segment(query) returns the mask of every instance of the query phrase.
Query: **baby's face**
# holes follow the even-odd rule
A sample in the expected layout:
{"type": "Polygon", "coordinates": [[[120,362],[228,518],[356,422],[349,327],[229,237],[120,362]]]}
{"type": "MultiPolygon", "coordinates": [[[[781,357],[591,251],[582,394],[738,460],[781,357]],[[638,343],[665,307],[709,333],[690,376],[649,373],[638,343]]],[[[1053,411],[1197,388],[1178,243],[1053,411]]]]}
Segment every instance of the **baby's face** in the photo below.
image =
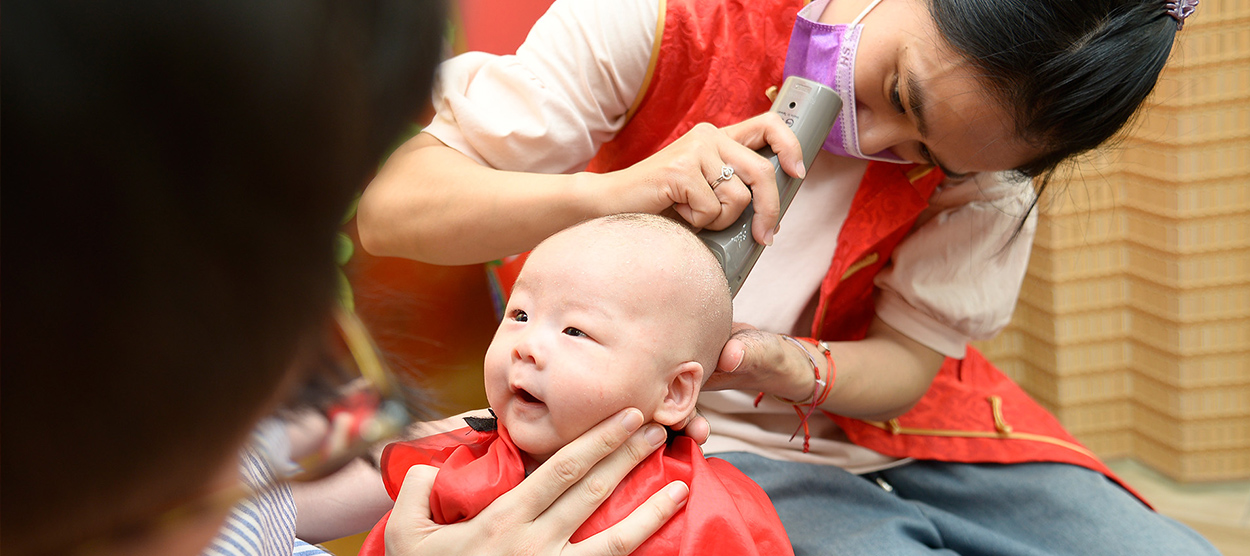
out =
{"type": "Polygon", "coordinates": [[[679,312],[667,299],[676,287],[666,282],[654,267],[635,263],[652,260],[645,252],[633,257],[623,254],[623,244],[605,250],[603,242],[586,241],[586,237],[554,237],[530,255],[514,288],[503,318],[485,357],[485,383],[488,402],[519,448],[540,462],[596,424],[625,407],[638,407],[649,420],[665,395],[668,384],[663,374],[675,364],[673,353],[679,340],[669,333],[678,324],[679,312]]]}

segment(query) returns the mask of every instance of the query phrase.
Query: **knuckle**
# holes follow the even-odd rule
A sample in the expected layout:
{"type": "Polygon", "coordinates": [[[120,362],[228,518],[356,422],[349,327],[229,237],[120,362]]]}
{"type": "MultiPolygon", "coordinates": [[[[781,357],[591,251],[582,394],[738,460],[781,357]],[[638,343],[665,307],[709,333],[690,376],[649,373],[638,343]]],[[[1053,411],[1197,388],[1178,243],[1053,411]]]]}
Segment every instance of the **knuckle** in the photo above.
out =
{"type": "Polygon", "coordinates": [[[607,455],[614,451],[620,443],[620,439],[614,436],[608,435],[599,435],[595,438],[596,444],[593,453],[596,459],[607,455]]]}
{"type": "Polygon", "coordinates": [[[597,505],[600,502],[606,499],[613,489],[612,486],[602,479],[597,477],[588,477],[584,482],[582,490],[586,502],[597,505]]]}
{"type": "Polygon", "coordinates": [[[630,460],[636,463],[641,461],[651,454],[653,450],[651,446],[646,441],[642,439],[641,435],[636,435],[625,447],[627,455],[629,456],[630,460]]]}
{"type": "Polygon", "coordinates": [[[622,535],[617,532],[612,532],[606,540],[605,547],[609,555],[614,556],[623,556],[629,553],[628,544],[622,535]]]}
{"type": "Polygon", "coordinates": [[[552,471],[559,484],[565,485],[573,483],[579,479],[581,467],[578,461],[571,459],[556,461],[552,471]]]}
{"type": "Polygon", "coordinates": [[[670,514],[668,510],[660,505],[656,504],[649,505],[650,510],[653,515],[656,522],[662,523],[670,517],[670,514]]]}
{"type": "Polygon", "coordinates": [[[680,151],[673,159],[673,166],[678,169],[682,169],[693,166],[699,161],[699,157],[694,153],[687,151],[680,151]]]}

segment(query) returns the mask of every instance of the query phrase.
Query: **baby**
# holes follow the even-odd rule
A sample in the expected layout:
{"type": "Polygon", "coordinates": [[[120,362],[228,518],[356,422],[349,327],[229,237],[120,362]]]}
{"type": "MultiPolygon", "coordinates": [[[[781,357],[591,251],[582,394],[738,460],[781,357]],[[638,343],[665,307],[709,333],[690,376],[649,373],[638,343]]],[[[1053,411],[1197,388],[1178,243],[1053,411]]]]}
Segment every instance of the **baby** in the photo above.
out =
{"type": "MultiPolygon", "coordinates": [[[[697,397],[730,334],[732,310],[727,282],[716,259],[695,235],[677,223],[656,215],[624,214],[587,221],[551,236],[531,252],[514,286],[501,323],[485,357],[485,390],[497,422],[470,421],[471,427],[432,437],[388,445],[382,459],[382,475],[393,499],[412,464],[440,466],[430,501],[436,523],[451,523],[472,517],[566,444],[626,406],[640,409],[648,420],[670,427],[684,422],[694,412],[697,397]]],[[[792,554],[786,534],[766,494],[746,477],[722,459],[705,459],[696,443],[684,436],[673,436],[668,445],[639,464],[571,539],[576,543],[618,522],[648,497],[673,480],[683,480],[691,487],[687,505],[634,554],[792,554]]],[[[384,554],[385,517],[372,531],[360,554],[384,554]]]]}

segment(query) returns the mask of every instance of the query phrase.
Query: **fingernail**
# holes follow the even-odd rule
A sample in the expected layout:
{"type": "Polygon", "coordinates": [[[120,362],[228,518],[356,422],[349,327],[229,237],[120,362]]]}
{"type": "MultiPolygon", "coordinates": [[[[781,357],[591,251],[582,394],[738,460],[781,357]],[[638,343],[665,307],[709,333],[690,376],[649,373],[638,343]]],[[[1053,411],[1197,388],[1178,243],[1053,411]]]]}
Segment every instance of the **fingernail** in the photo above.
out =
{"type": "Polygon", "coordinates": [[[632,409],[627,410],[620,420],[621,425],[626,431],[631,433],[638,429],[643,423],[643,417],[641,412],[636,409],[632,409]]]}
{"type": "Polygon", "coordinates": [[[733,372],[737,370],[742,364],[745,360],[745,351],[743,351],[741,356],[735,366],[729,372],[733,372]]]}
{"type": "Polygon", "coordinates": [[[780,223],[778,223],[773,230],[773,232],[774,234],[779,233],[780,227],[780,223]]]}
{"type": "Polygon", "coordinates": [[[679,504],[683,502],[687,499],[689,492],[689,487],[683,482],[678,481],[668,486],[666,490],[670,499],[679,504]]]}
{"type": "Polygon", "coordinates": [[[649,427],[647,431],[644,434],[646,440],[653,446],[657,446],[665,442],[667,435],[663,428],[657,425],[649,427]]]}
{"type": "Polygon", "coordinates": [[[764,245],[772,247],[775,233],[773,230],[767,230],[764,235],[764,245]]]}
{"type": "Polygon", "coordinates": [[[805,178],[806,170],[804,163],[800,160],[798,163],[798,169],[797,167],[798,172],[796,176],[801,179],[805,178]]]}

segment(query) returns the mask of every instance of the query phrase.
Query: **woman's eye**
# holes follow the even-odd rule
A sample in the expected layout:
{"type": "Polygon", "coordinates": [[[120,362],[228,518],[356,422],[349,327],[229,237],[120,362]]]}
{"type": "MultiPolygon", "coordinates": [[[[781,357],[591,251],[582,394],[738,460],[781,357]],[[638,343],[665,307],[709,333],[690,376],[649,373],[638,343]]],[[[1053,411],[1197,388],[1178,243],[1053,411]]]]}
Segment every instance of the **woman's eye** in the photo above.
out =
{"type": "Polygon", "coordinates": [[[589,337],[586,333],[577,328],[573,327],[568,327],[564,329],[563,333],[570,336],[579,337],[589,337]]]}
{"type": "Polygon", "coordinates": [[[522,310],[517,309],[512,311],[511,317],[514,321],[521,322],[528,322],[528,315],[522,310]]]}
{"type": "Polygon", "coordinates": [[[920,154],[924,161],[933,164],[933,158],[927,146],[922,143],[919,147],[920,154]]]}
{"type": "Polygon", "coordinates": [[[904,113],[903,103],[901,99],[900,84],[897,73],[893,79],[893,84],[891,88],[890,99],[891,103],[899,113],[904,113]]]}

